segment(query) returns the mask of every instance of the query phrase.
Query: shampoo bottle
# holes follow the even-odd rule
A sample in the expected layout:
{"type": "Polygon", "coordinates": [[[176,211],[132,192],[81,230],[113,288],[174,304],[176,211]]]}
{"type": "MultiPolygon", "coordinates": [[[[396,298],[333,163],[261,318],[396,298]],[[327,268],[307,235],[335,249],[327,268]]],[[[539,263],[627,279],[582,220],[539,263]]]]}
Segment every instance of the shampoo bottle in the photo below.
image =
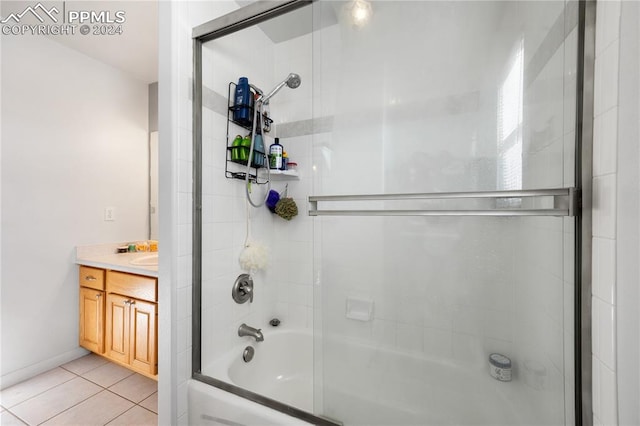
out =
{"type": "Polygon", "coordinates": [[[252,99],[252,95],[247,77],[240,77],[237,85],[236,86],[234,97],[234,101],[233,120],[241,124],[246,125],[251,124],[252,121],[250,103],[252,99]]]}
{"type": "Polygon", "coordinates": [[[259,168],[265,166],[265,152],[263,140],[261,134],[256,134],[254,144],[254,152],[253,156],[254,162],[254,166],[259,168]]]}
{"type": "Polygon", "coordinates": [[[269,153],[270,165],[270,169],[281,169],[282,165],[283,147],[279,143],[279,138],[275,138],[275,143],[270,146],[269,153]]]}

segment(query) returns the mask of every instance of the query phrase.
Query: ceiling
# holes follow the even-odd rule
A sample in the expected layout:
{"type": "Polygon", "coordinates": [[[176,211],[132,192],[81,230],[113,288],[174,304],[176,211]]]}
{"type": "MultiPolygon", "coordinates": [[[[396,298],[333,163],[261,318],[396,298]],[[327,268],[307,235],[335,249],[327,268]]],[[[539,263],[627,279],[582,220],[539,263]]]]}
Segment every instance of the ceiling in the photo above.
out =
{"type": "MultiPolygon", "coordinates": [[[[109,12],[112,17],[116,11],[124,11],[125,21],[121,24],[122,34],[104,35],[95,35],[91,33],[83,36],[77,29],[74,35],[53,35],[49,38],[89,56],[97,60],[119,69],[146,83],[151,83],[158,80],[158,0],[116,1],[99,1],[86,0],[82,1],[48,1],[42,4],[48,7],[55,7],[66,12],[65,16],[69,17],[69,11],[82,11],[109,12]]],[[[11,13],[18,13],[35,4],[35,1],[1,1],[1,16],[5,18],[11,13]]],[[[28,23],[26,16],[20,23],[28,23]]],[[[62,11],[57,17],[63,16],[62,11]]]]}
{"type": "MultiPolygon", "coordinates": [[[[335,7],[320,7],[314,8],[307,6],[258,24],[258,27],[275,43],[279,43],[284,42],[334,24],[338,22],[335,7]],[[315,23],[314,20],[314,13],[319,13],[321,16],[315,16],[315,23]]],[[[255,0],[235,0],[239,6],[243,7],[255,2],[255,0]]],[[[341,6],[344,2],[340,1],[334,3],[341,6]]]]}

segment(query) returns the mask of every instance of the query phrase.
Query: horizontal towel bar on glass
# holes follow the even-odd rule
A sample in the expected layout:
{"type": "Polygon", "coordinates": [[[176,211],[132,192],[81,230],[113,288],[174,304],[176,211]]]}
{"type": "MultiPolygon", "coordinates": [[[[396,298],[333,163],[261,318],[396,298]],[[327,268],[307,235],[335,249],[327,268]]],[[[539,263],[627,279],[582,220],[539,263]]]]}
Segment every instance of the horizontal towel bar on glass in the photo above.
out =
{"type": "Polygon", "coordinates": [[[503,191],[459,192],[433,193],[377,194],[341,195],[309,196],[309,216],[502,216],[575,216],[578,204],[579,192],[576,188],[503,191]],[[469,199],[496,200],[496,207],[485,209],[372,209],[318,209],[318,203],[343,202],[378,201],[435,200],[446,200],[452,200],[469,199]],[[499,207],[498,200],[519,199],[529,200],[536,198],[542,199],[544,197],[550,197],[548,204],[552,205],[539,208],[513,208],[513,203],[503,202],[506,207],[499,207]]]}

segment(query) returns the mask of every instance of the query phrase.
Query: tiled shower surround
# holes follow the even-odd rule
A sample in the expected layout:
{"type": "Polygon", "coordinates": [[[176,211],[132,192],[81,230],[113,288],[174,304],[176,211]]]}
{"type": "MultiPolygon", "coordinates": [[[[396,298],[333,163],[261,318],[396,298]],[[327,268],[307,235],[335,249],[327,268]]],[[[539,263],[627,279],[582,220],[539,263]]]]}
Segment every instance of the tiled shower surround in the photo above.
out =
{"type": "MultiPolygon", "coordinates": [[[[385,351],[398,351],[442,363],[450,363],[483,372],[488,352],[506,353],[520,366],[527,359],[545,367],[544,393],[523,383],[523,369],[517,370],[510,390],[521,416],[550,423],[565,417],[572,424],[572,282],[570,249],[573,225],[571,219],[339,218],[310,219],[306,214],[306,196],[311,194],[451,191],[509,189],[495,161],[500,133],[496,125],[499,90],[517,61],[518,43],[512,32],[531,15],[546,22],[544,32],[525,27],[520,124],[516,130],[522,143],[522,187],[529,188],[572,186],[571,174],[573,127],[575,26],[561,3],[497,3],[493,6],[505,8],[501,18],[492,21],[487,8],[468,11],[478,16],[473,25],[488,25],[492,30],[472,27],[475,41],[453,59],[461,62],[445,65],[458,71],[448,84],[435,68],[428,80],[420,78],[420,61],[408,66],[395,60],[392,46],[406,45],[387,36],[375,41],[391,53],[382,59],[366,47],[365,33],[342,33],[335,27],[276,44],[255,27],[230,36],[251,41],[246,54],[204,45],[204,90],[211,89],[210,105],[203,112],[204,183],[203,234],[203,364],[235,343],[237,326],[241,321],[260,328],[272,317],[369,346],[369,363],[390,373],[371,379],[368,369],[356,369],[356,360],[336,352],[329,339],[321,355],[325,407],[336,406],[336,417],[349,423],[337,400],[345,395],[333,392],[346,370],[354,375],[349,384],[355,392],[381,385],[378,378],[393,389],[402,389],[414,372],[384,365],[385,351]],[[236,261],[244,239],[244,184],[224,178],[225,115],[215,108],[226,96],[227,84],[245,74],[266,91],[290,72],[300,73],[303,84],[296,90],[285,89],[272,101],[271,112],[283,134],[282,144],[300,166],[302,179],[289,183],[289,195],[295,198],[301,214],[289,224],[263,210],[251,212],[253,238],[268,242],[272,263],[266,272],[256,274],[256,299],[252,306],[233,304],[229,288],[240,270],[236,261]],[[374,301],[373,321],[359,322],[345,318],[345,300],[349,297],[374,301]],[[479,74],[477,66],[488,56],[496,57],[495,68],[479,74]],[[381,72],[386,76],[386,87],[375,86],[381,72]],[[363,61],[340,62],[357,54],[363,61]]],[[[186,424],[186,380],[190,372],[191,218],[191,27],[237,8],[233,2],[178,3],[175,16],[179,24],[176,58],[180,58],[180,148],[177,154],[180,252],[178,260],[178,417],[186,424]]],[[[448,50],[456,35],[426,39],[433,52],[448,50]]],[[[603,415],[601,401],[594,399],[597,422],[603,415]]],[[[447,29],[431,22],[426,27],[446,33],[447,29]]],[[[438,16],[453,12],[444,5],[438,16]]],[[[593,260],[603,245],[597,240],[593,260]]],[[[605,424],[614,424],[615,418],[608,414],[605,424]]],[[[603,382],[594,382],[596,397],[603,382]]],[[[610,327],[598,336],[614,335],[610,327]]],[[[608,392],[608,408],[616,396],[608,392]]],[[[279,181],[274,188],[281,192],[284,184],[279,181]]]]}

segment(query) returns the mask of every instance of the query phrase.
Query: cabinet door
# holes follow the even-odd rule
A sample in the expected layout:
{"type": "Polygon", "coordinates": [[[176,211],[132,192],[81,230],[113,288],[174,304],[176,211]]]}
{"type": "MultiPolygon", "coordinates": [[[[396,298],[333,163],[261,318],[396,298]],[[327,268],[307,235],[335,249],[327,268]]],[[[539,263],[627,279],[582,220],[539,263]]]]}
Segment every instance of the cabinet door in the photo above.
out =
{"type": "Polygon", "coordinates": [[[130,317],[131,322],[130,335],[130,365],[137,370],[154,375],[157,374],[157,305],[154,303],[150,303],[138,300],[131,300],[130,309],[131,310],[130,317]]]}
{"type": "Polygon", "coordinates": [[[104,351],[104,292],[89,288],[80,287],[80,346],[97,353],[102,354],[104,351]]]}
{"type": "Polygon", "coordinates": [[[129,340],[130,320],[129,305],[131,300],[125,297],[113,294],[107,294],[106,309],[106,356],[123,363],[129,363],[129,340]]]}

